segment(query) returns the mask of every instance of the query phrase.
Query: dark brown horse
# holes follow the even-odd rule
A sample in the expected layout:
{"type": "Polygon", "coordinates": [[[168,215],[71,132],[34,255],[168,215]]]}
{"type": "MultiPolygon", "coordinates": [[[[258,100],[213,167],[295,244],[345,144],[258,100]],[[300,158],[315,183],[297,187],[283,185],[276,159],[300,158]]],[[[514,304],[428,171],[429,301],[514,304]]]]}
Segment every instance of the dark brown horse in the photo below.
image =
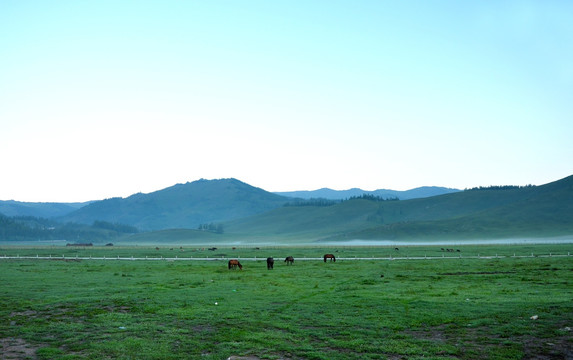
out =
{"type": "Polygon", "coordinates": [[[294,258],[291,256],[289,256],[285,258],[285,263],[286,261],[287,265],[292,265],[294,262],[294,258]]]}
{"type": "Polygon", "coordinates": [[[267,260],[267,269],[269,270],[273,269],[274,263],[274,259],[272,257],[268,257],[267,260]]]}
{"type": "Polygon", "coordinates": [[[327,262],[327,259],[330,259],[330,261],[334,261],[335,263],[336,259],[335,256],[332,254],[325,254],[324,257],[324,262],[327,262]]]}
{"type": "Polygon", "coordinates": [[[242,270],[242,266],[238,260],[234,259],[233,260],[229,260],[228,264],[228,268],[231,269],[236,269],[238,266],[240,270],[242,270]]]}

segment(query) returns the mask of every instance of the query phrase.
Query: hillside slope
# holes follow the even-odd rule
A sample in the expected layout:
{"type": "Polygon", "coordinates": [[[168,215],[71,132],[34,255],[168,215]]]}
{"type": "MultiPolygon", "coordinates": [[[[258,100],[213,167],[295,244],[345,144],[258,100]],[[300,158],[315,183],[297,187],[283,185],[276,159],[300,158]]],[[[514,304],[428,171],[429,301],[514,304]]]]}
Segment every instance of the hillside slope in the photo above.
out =
{"type": "Polygon", "coordinates": [[[542,186],[518,188],[514,187],[471,190],[427,198],[399,201],[372,201],[359,199],[343,202],[332,206],[316,207],[309,206],[297,207],[281,207],[264,214],[230,222],[226,226],[227,231],[238,234],[252,234],[274,236],[300,236],[331,240],[358,239],[465,238],[481,238],[527,236],[553,236],[573,233],[573,176],[542,186]]]}
{"type": "Polygon", "coordinates": [[[541,186],[518,189],[469,191],[470,195],[479,197],[482,201],[487,198],[496,197],[496,206],[482,209],[463,214],[433,221],[422,219],[416,221],[400,222],[375,226],[367,229],[335,235],[330,239],[417,239],[421,238],[430,239],[468,239],[536,237],[551,237],[573,234],[573,176],[541,186]]]}
{"type": "Polygon", "coordinates": [[[173,228],[186,228],[195,229],[201,224],[216,223],[261,213],[283,205],[288,199],[252,186],[235,179],[221,179],[219,180],[200,180],[184,184],[178,184],[162,190],[147,194],[136,194],[126,198],[114,198],[95,202],[76,211],[62,218],[61,220],[89,224],[96,220],[133,225],[143,231],[173,228]]]}

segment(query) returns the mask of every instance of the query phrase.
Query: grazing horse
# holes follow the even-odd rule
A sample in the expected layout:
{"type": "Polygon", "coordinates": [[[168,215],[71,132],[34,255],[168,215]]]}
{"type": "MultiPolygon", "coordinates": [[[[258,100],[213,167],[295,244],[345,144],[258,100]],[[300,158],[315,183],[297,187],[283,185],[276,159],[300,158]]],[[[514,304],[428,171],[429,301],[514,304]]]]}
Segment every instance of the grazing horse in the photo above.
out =
{"type": "Polygon", "coordinates": [[[238,260],[234,259],[235,260],[229,260],[228,264],[228,268],[231,269],[236,269],[236,267],[239,267],[240,270],[242,270],[242,266],[238,260]]]}
{"type": "Polygon", "coordinates": [[[289,256],[285,258],[285,263],[286,261],[287,265],[292,265],[294,262],[294,258],[291,256],[289,256]]]}
{"type": "Polygon", "coordinates": [[[324,257],[324,262],[327,262],[327,259],[330,259],[330,261],[334,261],[335,263],[336,259],[335,256],[332,254],[325,254],[324,257]]]}
{"type": "Polygon", "coordinates": [[[268,257],[267,260],[267,269],[269,270],[273,269],[274,263],[274,259],[272,257],[268,257]]]}

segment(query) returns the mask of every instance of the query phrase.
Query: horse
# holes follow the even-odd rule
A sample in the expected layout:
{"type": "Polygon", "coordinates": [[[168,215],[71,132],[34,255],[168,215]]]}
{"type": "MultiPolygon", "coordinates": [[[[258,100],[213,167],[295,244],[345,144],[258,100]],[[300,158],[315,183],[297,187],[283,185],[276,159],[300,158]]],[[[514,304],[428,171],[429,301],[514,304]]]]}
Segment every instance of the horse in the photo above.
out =
{"type": "Polygon", "coordinates": [[[324,257],[324,262],[327,262],[327,259],[330,259],[330,261],[334,261],[335,263],[336,259],[335,256],[332,254],[325,254],[324,257]]]}
{"type": "Polygon", "coordinates": [[[241,271],[242,270],[242,266],[238,260],[234,259],[235,260],[229,260],[228,264],[228,268],[231,269],[236,269],[237,265],[241,271]]]}
{"type": "Polygon", "coordinates": [[[285,258],[285,263],[286,261],[287,265],[292,265],[294,262],[294,258],[291,256],[289,256],[285,258]]]}
{"type": "Polygon", "coordinates": [[[269,270],[273,269],[274,263],[274,259],[272,257],[268,257],[267,260],[267,269],[269,270]]]}

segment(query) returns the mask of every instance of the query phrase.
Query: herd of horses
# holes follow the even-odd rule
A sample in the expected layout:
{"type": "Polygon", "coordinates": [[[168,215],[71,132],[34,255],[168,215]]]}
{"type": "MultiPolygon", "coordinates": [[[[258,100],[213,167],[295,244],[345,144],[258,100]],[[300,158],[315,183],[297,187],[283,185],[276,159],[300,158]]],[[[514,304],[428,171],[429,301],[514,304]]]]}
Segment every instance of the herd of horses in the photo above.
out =
{"type": "MultiPolygon", "coordinates": [[[[229,270],[238,268],[242,271],[242,266],[238,260],[236,259],[232,259],[228,261],[228,268],[229,270]]],[[[274,267],[274,262],[275,262],[274,258],[270,257],[266,258],[267,264],[267,269],[271,271],[274,267]]],[[[324,254],[323,258],[326,263],[328,258],[331,262],[335,262],[336,260],[335,256],[332,254],[324,254]]],[[[287,256],[284,261],[287,265],[293,265],[295,259],[291,256],[287,256]]]]}

